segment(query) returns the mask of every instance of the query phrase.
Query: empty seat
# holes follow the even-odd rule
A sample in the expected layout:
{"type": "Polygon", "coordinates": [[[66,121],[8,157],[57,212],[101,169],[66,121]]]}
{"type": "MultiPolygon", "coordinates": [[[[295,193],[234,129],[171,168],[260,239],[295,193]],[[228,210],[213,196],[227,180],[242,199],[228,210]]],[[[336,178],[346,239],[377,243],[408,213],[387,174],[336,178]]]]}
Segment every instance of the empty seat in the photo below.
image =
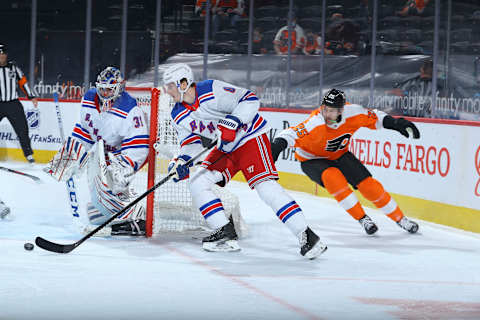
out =
{"type": "Polygon", "coordinates": [[[276,17],[265,17],[257,19],[256,18],[255,25],[261,28],[263,30],[269,30],[277,28],[280,28],[278,20],[276,17]]]}
{"type": "Polygon", "coordinates": [[[272,6],[263,6],[255,9],[254,12],[256,18],[268,17],[277,16],[279,13],[279,7],[271,5],[272,6]]]}
{"type": "Polygon", "coordinates": [[[451,32],[451,36],[452,42],[471,41],[472,39],[472,29],[468,28],[465,28],[463,29],[452,30],[451,32]]]}
{"type": "Polygon", "coordinates": [[[310,29],[314,31],[315,32],[320,32],[321,30],[321,19],[319,18],[303,18],[298,22],[300,26],[304,29],[310,29]]]}
{"type": "Polygon", "coordinates": [[[405,35],[404,40],[409,41],[415,44],[416,44],[422,41],[422,31],[419,29],[410,29],[406,31],[405,30],[404,35],[405,35]]]}
{"type": "Polygon", "coordinates": [[[301,19],[302,18],[317,17],[321,17],[322,13],[322,6],[318,5],[312,5],[314,6],[304,7],[302,8],[299,15],[301,19]]]}
{"type": "Polygon", "coordinates": [[[379,28],[382,29],[388,29],[396,27],[401,26],[401,18],[396,16],[387,16],[380,20],[379,28]]]}

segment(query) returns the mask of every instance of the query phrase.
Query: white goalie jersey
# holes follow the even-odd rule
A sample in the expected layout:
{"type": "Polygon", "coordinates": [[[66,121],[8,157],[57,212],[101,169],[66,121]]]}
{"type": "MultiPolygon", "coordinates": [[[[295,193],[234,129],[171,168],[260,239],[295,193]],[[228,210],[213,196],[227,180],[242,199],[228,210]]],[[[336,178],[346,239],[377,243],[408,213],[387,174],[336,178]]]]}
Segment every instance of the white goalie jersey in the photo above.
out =
{"type": "Polygon", "coordinates": [[[105,151],[113,153],[116,156],[120,156],[123,161],[131,166],[135,172],[145,163],[148,153],[149,131],[143,112],[137,105],[137,101],[126,92],[123,92],[115,101],[110,109],[100,112],[100,102],[95,89],[90,89],[84,96],[81,103],[80,122],[75,125],[72,134],[73,137],[80,139],[88,150],[98,140],[103,139],[105,144],[105,151]]]}
{"type": "Polygon", "coordinates": [[[90,89],[85,95],[81,103],[80,120],[75,126],[72,133],[51,161],[45,171],[59,181],[67,181],[73,174],[81,173],[88,159],[88,152],[96,141],[103,140],[105,147],[105,157],[108,152],[118,163],[134,172],[138,171],[146,161],[148,154],[149,130],[143,112],[137,105],[136,100],[124,91],[108,110],[100,111],[100,102],[95,89],[90,89]]]}

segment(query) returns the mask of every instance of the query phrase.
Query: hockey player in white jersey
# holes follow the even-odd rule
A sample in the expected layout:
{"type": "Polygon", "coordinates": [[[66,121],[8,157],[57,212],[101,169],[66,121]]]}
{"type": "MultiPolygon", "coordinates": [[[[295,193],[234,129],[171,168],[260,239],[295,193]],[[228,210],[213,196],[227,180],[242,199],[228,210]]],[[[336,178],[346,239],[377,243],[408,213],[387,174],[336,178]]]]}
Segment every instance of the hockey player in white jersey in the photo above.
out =
{"type": "MultiPolygon", "coordinates": [[[[66,181],[74,174],[82,174],[88,159],[88,181],[91,200],[86,207],[90,225],[85,228],[86,233],[101,224],[128,205],[136,196],[130,185],[135,173],[143,166],[147,159],[149,133],[143,112],[137,105],[136,100],[124,91],[125,83],[121,71],[114,67],[108,67],[97,76],[96,87],[87,91],[81,101],[80,120],[75,126],[71,135],[66,140],[61,149],[49,163],[45,171],[59,181],[66,181]]],[[[139,203],[130,210],[121,215],[108,226],[95,234],[100,236],[117,235],[145,235],[145,208],[139,203]]]]}
{"type": "Polygon", "coordinates": [[[209,226],[216,231],[203,239],[203,248],[208,251],[236,251],[240,250],[232,221],[227,220],[221,200],[212,192],[212,185],[217,184],[223,186],[239,171],[243,173],[250,187],[256,190],[262,200],[271,207],[278,217],[300,241],[300,254],[312,260],[328,248],[322,243],[317,235],[308,227],[301,209],[294,199],[277,183],[278,176],[271,153],[270,144],[267,134],[269,129],[265,120],[259,114],[259,100],[253,92],[218,80],[206,80],[194,84],[193,72],[187,64],[175,64],[165,70],[163,77],[167,92],[176,103],[172,111],[172,120],[177,131],[181,147],[178,156],[169,164],[169,172],[175,172],[174,181],[189,178],[190,169],[185,164],[191,157],[203,149],[201,137],[217,141],[217,145],[207,156],[201,165],[208,170],[199,170],[190,176],[190,188],[194,205],[198,208],[209,226]]]}

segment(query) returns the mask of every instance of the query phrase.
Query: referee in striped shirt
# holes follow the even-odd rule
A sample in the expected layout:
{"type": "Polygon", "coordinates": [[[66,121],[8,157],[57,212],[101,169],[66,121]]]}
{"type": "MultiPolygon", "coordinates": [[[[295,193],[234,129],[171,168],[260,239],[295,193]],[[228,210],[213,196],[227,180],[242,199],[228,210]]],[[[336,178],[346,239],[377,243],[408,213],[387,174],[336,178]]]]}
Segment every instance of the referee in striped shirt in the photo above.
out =
{"type": "Polygon", "coordinates": [[[34,163],[33,152],[29,135],[29,131],[27,122],[23,107],[18,98],[16,85],[18,84],[19,88],[31,99],[34,106],[37,107],[38,103],[36,94],[28,85],[27,80],[21,69],[12,62],[8,62],[8,55],[6,45],[0,43],[0,122],[5,117],[8,119],[19,139],[21,147],[26,158],[30,163],[34,163]]]}

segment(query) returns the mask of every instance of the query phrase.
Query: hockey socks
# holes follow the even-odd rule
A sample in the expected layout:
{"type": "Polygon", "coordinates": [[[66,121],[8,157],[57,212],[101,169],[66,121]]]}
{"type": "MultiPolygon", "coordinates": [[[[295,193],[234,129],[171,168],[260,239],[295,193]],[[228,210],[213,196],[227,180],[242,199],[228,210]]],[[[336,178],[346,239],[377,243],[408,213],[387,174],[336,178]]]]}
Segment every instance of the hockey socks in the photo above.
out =
{"type": "Polygon", "coordinates": [[[384,189],[381,183],[372,177],[368,177],[358,184],[358,189],[364,197],[373,203],[376,207],[382,211],[391,219],[396,222],[401,221],[403,214],[399,207],[393,198],[384,189]]]}
{"type": "Polygon", "coordinates": [[[325,170],[322,174],[322,181],[325,187],[330,194],[337,200],[341,207],[345,209],[355,220],[359,220],[365,217],[365,213],[355,194],[348,185],[347,180],[339,169],[334,167],[330,167],[325,170]]]}
{"type": "Polygon", "coordinates": [[[294,199],[275,181],[269,180],[270,181],[265,181],[255,186],[255,189],[263,201],[273,209],[277,216],[289,229],[296,237],[300,237],[301,233],[307,229],[307,224],[305,218],[301,209],[294,199]]]}

